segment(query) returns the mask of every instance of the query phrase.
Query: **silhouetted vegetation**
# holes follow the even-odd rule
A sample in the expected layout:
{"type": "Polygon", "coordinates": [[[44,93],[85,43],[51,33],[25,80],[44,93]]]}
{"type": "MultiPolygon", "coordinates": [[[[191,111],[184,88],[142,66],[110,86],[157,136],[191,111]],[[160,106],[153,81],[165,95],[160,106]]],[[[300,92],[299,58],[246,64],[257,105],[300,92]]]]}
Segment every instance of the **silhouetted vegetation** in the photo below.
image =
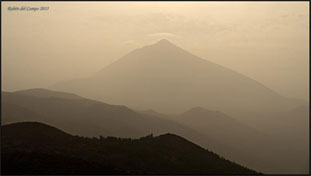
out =
{"type": "Polygon", "coordinates": [[[1,134],[2,156],[1,160],[2,174],[102,174],[256,174],[256,172],[229,161],[210,151],[204,149],[190,142],[183,138],[173,134],[166,134],[155,137],[152,134],[138,139],[109,137],[102,137],[104,136],[89,138],[87,137],[73,136],[55,128],[41,123],[33,122],[23,122],[3,126],[1,134]]]}

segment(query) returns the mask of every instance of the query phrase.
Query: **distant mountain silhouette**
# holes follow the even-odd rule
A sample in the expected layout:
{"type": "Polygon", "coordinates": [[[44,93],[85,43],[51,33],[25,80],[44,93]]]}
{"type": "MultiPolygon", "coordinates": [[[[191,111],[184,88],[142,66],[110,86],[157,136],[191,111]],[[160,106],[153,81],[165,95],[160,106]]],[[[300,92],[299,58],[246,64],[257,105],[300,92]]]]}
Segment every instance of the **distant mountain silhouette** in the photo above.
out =
{"type": "Polygon", "coordinates": [[[50,87],[52,89],[76,93],[82,96],[115,104],[123,104],[135,109],[154,109],[155,111],[167,113],[179,113],[184,111],[193,107],[199,106],[228,113],[234,112],[257,111],[274,111],[291,107],[296,103],[289,99],[284,98],[275,92],[256,81],[239,73],[196,56],[188,52],[164,39],[152,45],[146,46],[142,48],[134,50],[115,62],[109,65],[90,77],[86,78],[76,79],[54,85],[50,87]]]}
{"type": "MultiPolygon", "coordinates": [[[[20,92],[2,92],[2,124],[6,124],[18,122],[33,121],[40,122],[55,126],[73,134],[92,137],[101,135],[106,136],[128,137],[135,138],[152,134],[157,135],[165,133],[173,133],[183,137],[203,147],[208,148],[230,160],[247,166],[266,173],[279,173],[285,171],[295,173],[300,172],[302,164],[307,163],[300,160],[304,158],[298,153],[291,150],[287,145],[279,144],[278,139],[261,133],[219,111],[213,111],[198,107],[190,110],[171,119],[169,116],[153,111],[136,112],[122,105],[112,105],[84,98],[75,99],[59,96],[43,96],[26,94],[22,94],[20,92]]],[[[44,90],[46,95],[54,94],[52,91],[44,90]]],[[[67,95],[66,93],[58,92],[58,95],[67,95]]]]}
{"type": "MultiPolygon", "coordinates": [[[[281,146],[286,146],[291,149],[291,155],[290,159],[285,159],[288,161],[295,161],[295,164],[293,164],[289,167],[283,167],[285,168],[298,170],[302,173],[309,173],[310,162],[309,155],[310,150],[309,135],[309,122],[310,118],[309,113],[309,106],[299,106],[286,111],[281,113],[264,116],[255,123],[259,126],[262,126],[262,130],[271,136],[275,138],[277,143],[281,146]]],[[[283,155],[279,157],[284,157],[283,155]]]]}
{"type": "Polygon", "coordinates": [[[137,111],[140,112],[140,113],[152,116],[157,117],[166,118],[168,115],[157,112],[151,109],[147,110],[141,111],[137,111]]]}
{"type": "MultiPolygon", "coordinates": [[[[2,124],[7,124],[19,122],[32,121],[40,122],[55,126],[62,129],[72,134],[76,134],[90,137],[102,135],[105,136],[132,137],[138,137],[145,136],[152,133],[156,135],[167,133],[173,133],[184,137],[202,146],[207,147],[225,156],[229,155],[229,159],[234,158],[234,161],[240,161],[239,157],[245,157],[252,158],[252,156],[246,156],[243,152],[225,145],[223,144],[215,138],[208,135],[203,135],[195,130],[173,121],[144,113],[139,113],[121,105],[112,105],[84,98],[80,99],[70,99],[58,97],[51,97],[49,96],[45,98],[29,95],[23,95],[18,92],[2,92],[2,124]]],[[[47,92],[50,90],[44,90],[47,92]]]]}
{"type": "Polygon", "coordinates": [[[21,94],[22,95],[26,95],[33,96],[41,98],[55,98],[72,99],[79,99],[83,98],[75,94],[69,93],[60,92],[56,91],[49,90],[41,88],[33,88],[35,89],[31,89],[16,91],[15,93],[21,94]]]}
{"type": "Polygon", "coordinates": [[[250,137],[255,139],[259,142],[263,142],[262,139],[266,142],[271,137],[250,127],[244,124],[221,112],[217,111],[211,111],[201,107],[195,107],[185,112],[178,117],[177,121],[181,123],[191,127],[205,134],[212,134],[223,141],[232,145],[241,147],[241,141],[243,141],[245,148],[243,148],[243,151],[255,147],[252,145],[258,145],[254,141],[250,139],[250,137]]]}
{"type": "MultiPolygon", "coordinates": [[[[2,92],[3,107],[2,122],[4,124],[25,121],[37,121],[57,126],[73,134],[77,134],[85,136],[112,135],[122,137],[140,137],[151,133],[158,134],[167,132],[182,133],[194,133],[194,131],[186,128],[186,127],[175,122],[146,114],[136,112],[122,105],[112,105],[101,102],[83,98],[75,99],[68,99],[67,96],[64,97],[60,96],[57,97],[53,96],[42,96],[31,94],[21,94],[19,90],[18,92],[2,92]]],[[[53,94],[54,91],[44,90],[46,95],[53,94]]],[[[65,93],[60,93],[58,95],[68,95],[65,93]]]]}
{"type": "Polygon", "coordinates": [[[256,172],[229,161],[208,150],[188,141],[183,138],[173,134],[166,134],[155,137],[151,135],[137,139],[122,139],[113,137],[103,138],[88,138],[70,135],[54,127],[40,123],[34,122],[23,122],[3,126],[1,133],[1,170],[2,174],[28,174],[32,175],[37,174],[260,174],[256,172]]]}

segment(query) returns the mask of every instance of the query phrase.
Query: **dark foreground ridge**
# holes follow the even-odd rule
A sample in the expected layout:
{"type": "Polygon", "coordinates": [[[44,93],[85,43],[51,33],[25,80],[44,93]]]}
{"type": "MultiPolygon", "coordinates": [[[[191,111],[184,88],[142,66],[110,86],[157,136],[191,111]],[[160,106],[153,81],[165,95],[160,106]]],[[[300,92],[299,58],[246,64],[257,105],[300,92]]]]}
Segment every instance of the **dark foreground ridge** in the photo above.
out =
{"type": "Polygon", "coordinates": [[[110,137],[90,138],[71,135],[51,126],[36,122],[24,122],[6,125],[2,127],[1,136],[2,153],[1,160],[2,174],[107,174],[259,174],[254,171],[248,169],[225,159],[210,151],[204,149],[199,146],[192,143],[183,138],[173,134],[166,134],[155,137],[151,135],[137,139],[131,139],[110,137]]]}

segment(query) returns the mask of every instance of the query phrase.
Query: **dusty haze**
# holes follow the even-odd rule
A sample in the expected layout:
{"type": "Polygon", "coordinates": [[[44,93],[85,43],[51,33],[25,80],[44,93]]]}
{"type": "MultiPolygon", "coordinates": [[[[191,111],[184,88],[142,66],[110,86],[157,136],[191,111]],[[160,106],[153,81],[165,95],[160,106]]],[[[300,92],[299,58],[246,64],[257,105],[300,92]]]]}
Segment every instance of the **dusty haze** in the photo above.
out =
{"type": "Polygon", "coordinates": [[[133,50],[155,42],[160,39],[165,38],[200,57],[234,70],[250,77],[260,82],[284,96],[304,99],[308,98],[309,47],[309,11],[307,2],[268,2],[236,2],[232,3],[210,2],[147,2],[143,3],[135,2],[84,2],[70,3],[62,2],[38,3],[34,2],[24,3],[18,3],[4,2],[2,8],[2,89],[10,91],[38,87],[47,87],[59,82],[91,75],[133,50]],[[8,11],[8,7],[14,7],[28,6],[32,7],[49,6],[49,10],[33,12],[8,11]]]}
{"type": "MultiPolygon", "coordinates": [[[[2,66],[3,70],[2,83],[2,120],[3,124],[34,121],[54,126],[73,135],[90,136],[139,137],[151,134],[158,135],[168,133],[180,136],[220,155],[229,160],[263,173],[288,174],[309,173],[309,167],[309,33],[309,11],[307,2],[98,2],[83,2],[15,3],[5,2],[2,7],[2,66]],[[49,11],[9,11],[9,8],[22,7],[49,7],[49,11]]],[[[20,168],[32,175],[36,170],[28,169],[36,166],[30,160],[11,157],[10,152],[3,152],[6,156],[2,163],[13,163],[10,167],[14,172],[21,165],[28,166],[20,168]]],[[[22,142],[11,132],[4,135],[20,142],[4,140],[8,150],[13,154],[21,148],[28,153],[29,149],[23,145],[13,146],[22,142]]],[[[35,143],[36,149],[52,149],[45,154],[59,154],[57,146],[68,140],[54,142],[52,148],[41,142],[42,135],[35,143]]],[[[168,162],[167,168],[173,168],[169,164],[179,163],[178,155],[171,155],[153,163],[168,162]]],[[[124,160],[124,163],[138,163],[137,168],[145,170],[139,165],[150,161],[135,162],[138,155],[133,153],[133,160],[124,160]]],[[[119,164],[124,165],[118,159],[124,149],[108,161],[117,161],[113,168],[119,168],[119,164]]],[[[191,156],[191,161],[185,160],[190,166],[201,160],[191,156]]],[[[88,152],[96,149],[91,146],[80,151],[88,152]]],[[[33,137],[31,127],[24,132],[33,137]]],[[[183,144],[175,143],[182,149],[188,148],[183,144]]],[[[61,163],[66,160],[60,158],[53,163],[61,163]]],[[[73,157],[70,152],[64,152],[64,156],[73,157]]],[[[53,164],[47,164],[47,167],[56,169],[53,164]]],[[[111,158],[107,155],[90,154],[111,158]]],[[[88,173],[95,173],[90,167],[88,173]]],[[[155,155],[145,155],[151,159],[155,155]]],[[[41,164],[40,159],[34,162],[41,164]]],[[[205,172],[210,175],[216,172],[205,172]]],[[[99,162],[106,163],[105,159],[99,162]]]]}

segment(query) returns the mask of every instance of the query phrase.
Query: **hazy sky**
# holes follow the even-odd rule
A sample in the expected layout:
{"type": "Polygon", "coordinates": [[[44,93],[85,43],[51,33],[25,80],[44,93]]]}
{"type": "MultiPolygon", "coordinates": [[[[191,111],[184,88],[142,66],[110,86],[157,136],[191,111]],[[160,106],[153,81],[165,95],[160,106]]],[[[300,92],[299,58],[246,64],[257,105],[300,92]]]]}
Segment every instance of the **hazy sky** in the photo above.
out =
{"type": "Polygon", "coordinates": [[[230,68],[250,77],[262,83],[285,96],[308,99],[309,71],[309,2],[77,2],[73,3],[65,2],[58,2],[40,3],[36,2],[20,3],[2,2],[2,89],[7,90],[16,90],[37,87],[47,87],[55,83],[66,80],[90,75],[134,49],[138,48],[164,38],[200,57],[230,68]],[[8,7],[25,7],[49,7],[48,11],[9,11],[8,7]]]}

